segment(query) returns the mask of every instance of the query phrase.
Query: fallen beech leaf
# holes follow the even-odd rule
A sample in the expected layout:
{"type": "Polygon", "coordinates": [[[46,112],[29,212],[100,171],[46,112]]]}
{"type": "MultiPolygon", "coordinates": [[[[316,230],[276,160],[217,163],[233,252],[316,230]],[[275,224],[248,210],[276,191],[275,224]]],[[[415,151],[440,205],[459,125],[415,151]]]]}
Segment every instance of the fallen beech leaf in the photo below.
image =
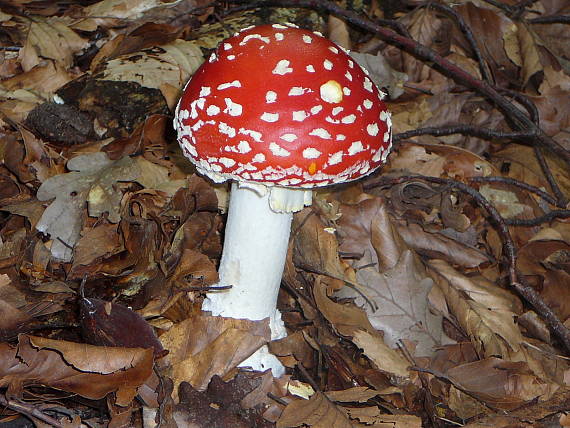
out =
{"type": "Polygon", "coordinates": [[[175,392],[181,381],[187,381],[199,390],[204,390],[214,375],[223,376],[233,369],[251,355],[270,339],[270,332],[267,320],[257,321],[208,316],[204,314],[192,316],[177,324],[167,332],[159,337],[165,349],[169,350],[169,358],[172,364],[172,377],[175,384],[175,392]]]}
{"type": "Polygon", "coordinates": [[[87,343],[100,346],[153,349],[155,357],[164,356],[164,350],[153,329],[140,315],[128,308],[119,304],[105,301],[100,299],[81,297],[80,302],[81,322],[84,338],[87,343]]]}
{"type": "Polygon", "coordinates": [[[359,63],[357,64],[369,71],[371,79],[378,87],[387,89],[391,100],[396,99],[404,93],[403,85],[408,79],[407,74],[396,71],[392,68],[384,57],[380,52],[375,55],[355,52],[354,51],[349,54],[359,63]]]}
{"type": "Polygon", "coordinates": [[[345,409],[352,419],[358,420],[368,426],[383,428],[422,428],[422,419],[413,415],[392,415],[382,414],[378,407],[358,407],[356,408],[345,408],[345,409]]]}
{"type": "Polygon", "coordinates": [[[355,345],[363,349],[365,355],[381,370],[396,377],[395,381],[400,384],[402,379],[406,379],[409,375],[407,368],[409,365],[405,358],[396,351],[387,346],[384,342],[382,338],[370,323],[366,314],[363,310],[353,305],[341,305],[330,300],[326,295],[325,287],[318,279],[313,289],[314,297],[318,308],[324,316],[340,334],[351,338],[355,345]]]}
{"type": "Polygon", "coordinates": [[[115,223],[119,221],[119,206],[123,194],[113,185],[118,181],[130,181],[136,179],[140,173],[133,160],[127,157],[116,161],[109,160],[104,153],[99,152],[91,154],[78,156],[70,160],[66,165],[72,172],[51,177],[42,184],[38,190],[37,199],[44,201],[56,198],[44,212],[36,227],[39,231],[49,234],[53,242],[51,249],[53,257],[66,261],[70,261],[72,256],[72,249],[77,242],[82,223],[82,216],[84,205],[87,200],[90,215],[95,217],[107,212],[109,221],[115,223]]]}
{"type": "Polygon", "coordinates": [[[292,402],[285,408],[281,416],[277,422],[277,428],[281,428],[296,427],[304,425],[316,428],[327,428],[331,427],[340,428],[352,428],[353,426],[349,419],[344,412],[324,395],[320,392],[316,392],[309,400],[297,400],[292,402]]]}
{"type": "Polygon", "coordinates": [[[430,260],[428,265],[434,279],[443,292],[449,309],[463,329],[475,343],[476,348],[486,356],[498,355],[506,357],[513,351],[518,351],[523,341],[522,334],[514,322],[514,318],[522,309],[520,301],[510,293],[481,278],[478,281],[464,276],[443,260],[430,260]]]}
{"type": "Polygon", "coordinates": [[[479,190],[482,196],[486,198],[491,204],[495,206],[501,215],[505,218],[511,218],[516,217],[523,213],[525,210],[526,205],[520,203],[515,193],[510,191],[499,189],[489,185],[482,185],[479,190]]]}
{"type": "Polygon", "coordinates": [[[386,345],[381,337],[377,334],[362,330],[356,330],[353,334],[352,340],[356,346],[362,349],[364,353],[375,365],[378,369],[390,375],[392,384],[401,385],[406,383],[409,377],[409,373],[408,369],[409,365],[408,361],[399,353],[386,345]]]}
{"type": "Polygon", "coordinates": [[[494,357],[453,367],[446,372],[445,377],[458,387],[488,404],[499,409],[512,410],[533,399],[540,398],[547,393],[549,387],[534,375],[526,363],[505,361],[494,357]]]}
{"type": "Polygon", "coordinates": [[[107,223],[109,224],[101,224],[91,229],[86,230],[75,246],[73,260],[73,266],[82,265],[89,265],[94,261],[120,252],[125,249],[120,241],[117,224],[107,223]]]}
{"type": "Polygon", "coordinates": [[[338,288],[342,287],[344,278],[349,281],[354,280],[354,272],[339,258],[338,251],[338,243],[335,235],[326,231],[325,227],[321,221],[317,216],[313,215],[311,209],[306,209],[295,218],[294,226],[299,225],[299,231],[295,234],[293,258],[295,265],[303,269],[328,275],[332,278],[338,288]]]}
{"type": "Polygon", "coordinates": [[[528,26],[528,24],[518,22],[509,26],[503,35],[505,51],[511,61],[521,68],[521,86],[526,86],[529,80],[534,74],[543,70],[538,45],[542,45],[543,43],[528,26]]]}
{"type": "Polygon", "coordinates": [[[2,316],[0,319],[0,340],[6,340],[9,338],[13,337],[20,332],[26,331],[26,326],[33,318],[25,312],[19,309],[13,305],[1,299],[0,300],[0,313],[2,316]]]}
{"type": "Polygon", "coordinates": [[[136,390],[151,375],[153,361],[152,350],[121,348],[98,347],[84,344],[54,340],[20,334],[18,347],[14,348],[6,344],[0,344],[0,385],[9,388],[9,395],[20,396],[23,388],[29,385],[40,385],[75,393],[91,399],[99,399],[111,392],[120,393],[124,398],[125,405],[135,396],[136,390]]]}
{"type": "Polygon", "coordinates": [[[73,79],[73,75],[63,68],[52,61],[47,60],[24,73],[19,74],[9,79],[3,80],[0,89],[0,96],[4,99],[13,101],[5,101],[0,104],[1,111],[7,114],[8,117],[19,123],[23,123],[29,112],[37,105],[44,102],[52,96],[55,91],[73,79]]]}
{"type": "MultiPolygon", "coordinates": [[[[75,54],[88,45],[88,41],[84,39],[72,30],[64,18],[56,17],[44,18],[36,15],[35,19],[31,21],[24,49],[23,55],[29,57],[28,50],[32,49],[40,57],[52,59],[65,68],[69,68],[73,62],[75,54]]],[[[39,63],[40,58],[32,63],[26,61],[24,69],[28,71],[39,63]]]]}
{"type": "Polygon", "coordinates": [[[515,41],[516,39],[509,38],[509,32],[514,35],[513,26],[516,30],[515,24],[503,14],[482,2],[476,4],[468,1],[457,6],[454,10],[461,15],[473,32],[475,39],[480,47],[485,63],[489,65],[493,76],[502,84],[508,81],[514,80],[518,73],[518,68],[516,64],[512,62],[505,50],[505,45],[509,44],[511,40],[515,41]]]}
{"type": "Polygon", "coordinates": [[[374,390],[367,387],[355,387],[344,390],[334,391],[329,391],[325,392],[326,396],[331,400],[335,402],[356,402],[361,403],[365,402],[378,395],[379,395],[379,392],[374,390]]]}
{"type": "Polygon", "coordinates": [[[415,341],[417,355],[431,355],[433,348],[449,341],[443,332],[441,325],[442,316],[433,314],[430,310],[427,297],[433,285],[433,281],[427,274],[417,256],[407,249],[398,234],[386,210],[382,199],[374,198],[362,202],[354,207],[342,207],[343,215],[339,222],[339,233],[342,238],[341,252],[362,252],[362,256],[354,265],[358,287],[354,289],[346,287],[338,291],[337,296],[354,298],[357,305],[364,308],[373,327],[384,332],[384,342],[394,349],[400,339],[415,341]]]}
{"type": "Polygon", "coordinates": [[[203,60],[203,54],[194,42],[177,39],[170,43],[161,45],[159,49],[149,49],[117,57],[107,62],[103,67],[101,79],[116,81],[134,81],[145,87],[160,89],[164,83],[180,89],[201,64],[203,60]]]}
{"type": "Polygon", "coordinates": [[[466,244],[450,237],[442,233],[426,231],[419,224],[400,221],[394,223],[398,232],[408,246],[417,252],[422,255],[426,255],[432,258],[444,259],[453,264],[460,265],[466,267],[475,267],[490,261],[489,256],[477,248],[466,244]]]}

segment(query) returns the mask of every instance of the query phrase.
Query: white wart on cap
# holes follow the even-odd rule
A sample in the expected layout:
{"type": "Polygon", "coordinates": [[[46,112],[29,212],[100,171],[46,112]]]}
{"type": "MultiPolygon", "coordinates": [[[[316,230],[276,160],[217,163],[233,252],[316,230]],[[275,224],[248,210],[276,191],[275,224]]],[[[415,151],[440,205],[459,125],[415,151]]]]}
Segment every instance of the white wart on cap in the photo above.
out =
{"type": "Polygon", "coordinates": [[[291,26],[277,24],[249,28],[224,41],[188,82],[177,108],[175,123],[180,144],[185,154],[196,166],[199,172],[218,182],[229,179],[270,185],[304,187],[309,188],[354,180],[373,171],[384,163],[391,147],[391,125],[390,116],[382,99],[383,95],[357,64],[339,47],[322,36],[291,26]]]}

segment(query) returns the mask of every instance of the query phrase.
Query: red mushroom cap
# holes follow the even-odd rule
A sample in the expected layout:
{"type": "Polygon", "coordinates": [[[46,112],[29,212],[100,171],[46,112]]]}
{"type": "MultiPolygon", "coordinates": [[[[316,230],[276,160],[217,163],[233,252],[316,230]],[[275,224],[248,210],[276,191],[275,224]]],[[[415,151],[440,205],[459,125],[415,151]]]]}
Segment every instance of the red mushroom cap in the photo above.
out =
{"type": "Polygon", "coordinates": [[[309,187],[321,186],[353,180],[371,172],[384,163],[391,147],[391,125],[390,116],[382,99],[384,95],[342,48],[320,35],[289,25],[274,24],[249,28],[224,41],[188,82],[176,111],[175,125],[178,131],[178,139],[184,153],[196,166],[199,172],[218,182],[228,179],[256,182],[269,185],[309,187]]]}

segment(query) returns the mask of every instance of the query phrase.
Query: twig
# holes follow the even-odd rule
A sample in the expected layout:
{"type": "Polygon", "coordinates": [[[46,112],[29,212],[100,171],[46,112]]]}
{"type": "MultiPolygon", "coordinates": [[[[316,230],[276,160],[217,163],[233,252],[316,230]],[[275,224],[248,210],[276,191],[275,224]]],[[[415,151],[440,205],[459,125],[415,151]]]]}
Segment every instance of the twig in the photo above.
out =
{"type": "Polygon", "coordinates": [[[534,102],[527,97],[523,94],[509,89],[504,88],[500,88],[500,92],[506,94],[518,102],[528,111],[529,117],[536,125],[538,128],[540,125],[540,119],[539,112],[534,102]]]}
{"type": "Polygon", "coordinates": [[[442,136],[458,134],[490,140],[498,140],[502,139],[515,140],[530,140],[536,137],[536,135],[528,132],[511,132],[511,133],[496,131],[485,128],[469,125],[450,125],[452,126],[418,128],[418,129],[408,131],[393,135],[393,141],[396,142],[413,137],[423,135],[442,136]]]}
{"type": "Polygon", "coordinates": [[[45,414],[34,406],[29,404],[13,400],[8,400],[4,394],[0,394],[0,404],[9,408],[19,413],[27,416],[31,418],[35,418],[40,420],[54,427],[59,428],[63,428],[63,425],[57,420],[45,414]]]}
{"type": "MultiPolygon", "coordinates": [[[[494,176],[487,176],[485,177],[471,177],[467,179],[472,182],[483,183],[500,183],[509,185],[514,186],[535,194],[539,196],[548,203],[554,205],[559,205],[555,198],[546,192],[539,188],[518,180],[506,177],[494,176]]],[[[563,206],[559,206],[562,208],[563,206]]]]}
{"type": "Polygon", "coordinates": [[[529,219],[506,219],[505,221],[507,225],[516,226],[530,227],[539,225],[543,223],[549,222],[555,219],[559,218],[561,219],[570,218],[570,210],[556,210],[535,218],[529,219]]]}
{"type": "Polygon", "coordinates": [[[566,24],[570,24],[570,15],[554,15],[550,16],[546,16],[534,18],[527,20],[532,24],[551,24],[555,23],[566,24]]]}
{"type": "Polygon", "coordinates": [[[322,391],[321,389],[317,383],[312,376],[308,373],[307,369],[303,366],[302,362],[298,361],[296,365],[299,370],[303,376],[315,391],[322,391]]]}
{"type": "Polygon", "coordinates": [[[337,276],[333,274],[313,267],[307,264],[302,263],[295,266],[306,271],[314,274],[321,275],[344,282],[346,286],[347,286],[357,292],[365,301],[370,307],[374,311],[378,310],[378,306],[377,306],[372,298],[366,295],[366,293],[362,289],[363,287],[359,284],[337,276]]]}
{"type": "Polygon", "coordinates": [[[543,173],[551,188],[558,201],[558,204],[562,206],[566,206],[568,202],[567,198],[559,187],[543,154],[540,147],[534,146],[534,153],[543,173]]]}
{"type": "Polygon", "coordinates": [[[487,82],[491,83],[492,79],[482,55],[477,42],[471,30],[464,20],[463,17],[452,8],[444,4],[430,1],[424,4],[424,6],[440,11],[450,16],[456,21],[459,28],[464,35],[471,48],[478,63],[480,72],[483,80],[487,82]]]}
{"type": "Polygon", "coordinates": [[[286,407],[289,403],[280,397],[277,396],[271,392],[268,392],[267,395],[270,398],[275,401],[279,404],[286,407]]]}

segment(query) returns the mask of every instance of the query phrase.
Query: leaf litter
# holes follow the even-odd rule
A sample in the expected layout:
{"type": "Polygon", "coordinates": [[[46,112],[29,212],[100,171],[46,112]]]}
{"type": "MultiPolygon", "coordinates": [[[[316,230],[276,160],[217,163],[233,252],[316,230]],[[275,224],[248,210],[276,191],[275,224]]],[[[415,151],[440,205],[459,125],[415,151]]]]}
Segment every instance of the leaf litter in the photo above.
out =
{"type": "Polygon", "coordinates": [[[570,378],[569,351],[563,340],[569,326],[568,210],[569,178],[568,157],[547,148],[482,96],[480,78],[493,85],[519,109],[527,110],[552,142],[568,150],[568,93],[570,86],[566,41],[568,6],[545,0],[517,5],[479,0],[387,8],[374,2],[353,2],[357,18],[349,28],[343,10],[329,20],[327,2],[320,11],[267,8],[264,13],[245,12],[199,0],[166,6],[160,2],[105,0],[85,4],[9,2],[1,6],[0,133],[0,401],[6,409],[0,423],[26,417],[36,426],[150,426],[187,427],[310,426],[447,427],[566,426],[570,378]],[[183,160],[170,127],[170,117],[181,88],[229,29],[288,20],[322,32],[341,45],[350,47],[378,85],[388,90],[397,144],[382,172],[342,188],[317,191],[312,206],[296,214],[279,302],[290,335],[271,343],[267,323],[213,317],[199,309],[205,292],[217,282],[216,268],[221,253],[227,190],[200,178],[183,160]],[[282,378],[237,369],[238,364],[266,343],[289,370],[282,378]],[[393,39],[373,36],[366,17],[385,19],[421,51],[415,58],[393,39]],[[420,55],[424,47],[467,72],[469,79],[437,68],[420,55]],[[537,298],[516,292],[512,278],[533,289],[537,298]],[[515,267],[509,260],[505,229],[516,247],[515,267]],[[472,192],[463,192],[456,182],[468,185],[472,192]],[[480,201],[496,208],[494,216],[480,201]]]}

